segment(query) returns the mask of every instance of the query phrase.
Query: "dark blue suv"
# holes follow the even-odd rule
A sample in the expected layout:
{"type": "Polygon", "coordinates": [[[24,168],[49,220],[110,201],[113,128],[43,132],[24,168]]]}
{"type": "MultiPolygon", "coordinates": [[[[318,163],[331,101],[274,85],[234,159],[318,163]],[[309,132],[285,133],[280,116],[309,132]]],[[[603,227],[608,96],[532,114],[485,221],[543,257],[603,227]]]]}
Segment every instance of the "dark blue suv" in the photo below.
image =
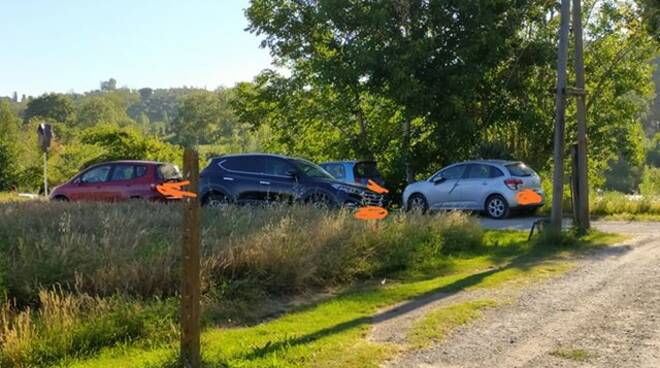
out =
{"type": "Polygon", "coordinates": [[[210,163],[200,174],[200,186],[199,191],[202,204],[211,207],[223,207],[231,203],[265,203],[279,201],[291,203],[310,203],[320,207],[357,207],[363,205],[384,206],[384,197],[361,185],[353,185],[336,179],[321,167],[307,160],[271,154],[240,154],[238,155],[229,155],[213,158],[210,163]]]}

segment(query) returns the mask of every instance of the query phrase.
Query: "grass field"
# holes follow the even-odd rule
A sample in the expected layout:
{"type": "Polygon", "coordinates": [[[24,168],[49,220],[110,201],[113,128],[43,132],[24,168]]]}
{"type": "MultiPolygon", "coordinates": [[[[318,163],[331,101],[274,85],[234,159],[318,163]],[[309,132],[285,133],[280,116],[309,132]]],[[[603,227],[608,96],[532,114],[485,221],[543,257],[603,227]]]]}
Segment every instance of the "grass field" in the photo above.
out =
{"type": "MultiPolygon", "coordinates": [[[[325,212],[303,207],[275,207],[271,208],[231,208],[225,211],[205,211],[203,225],[203,287],[204,359],[213,366],[301,367],[336,366],[372,366],[405,347],[372,343],[365,339],[372,316],[384,307],[434,292],[496,287],[504,283],[533,281],[564,271],[571,265],[561,257],[594,245],[612,241],[616,238],[595,233],[564,248],[526,242],[526,234],[511,232],[482,232],[476,220],[461,214],[433,216],[397,215],[377,224],[355,221],[348,212],[325,212]],[[302,295],[326,295],[295,306],[289,303],[302,295]]],[[[169,366],[175,359],[181,207],[146,203],[129,203],[116,205],[16,202],[0,205],[0,287],[8,297],[0,309],[0,365],[10,367],[51,366],[111,367],[169,366]]],[[[465,305],[443,312],[417,327],[413,346],[440,337],[429,333],[428,325],[445,325],[445,331],[478,316],[481,305],[465,305]]]]}

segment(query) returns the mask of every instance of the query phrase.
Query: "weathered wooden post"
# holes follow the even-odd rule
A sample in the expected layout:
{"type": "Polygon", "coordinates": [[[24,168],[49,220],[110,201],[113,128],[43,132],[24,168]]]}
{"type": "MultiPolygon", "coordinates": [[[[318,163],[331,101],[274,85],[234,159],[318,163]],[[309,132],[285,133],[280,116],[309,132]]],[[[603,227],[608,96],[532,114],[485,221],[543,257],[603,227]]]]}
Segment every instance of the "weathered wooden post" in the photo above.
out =
{"type": "Polygon", "coordinates": [[[561,230],[562,220],[562,206],[564,181],[564,164],[563,159],[566,98],[568,43],[570,7],[570,0],[561,0],[560,22],[558,56],[557,75],[556,98],[555,130],[554,135],[554,164],[551,217],[551,226],[556,230],[561,230]]]}
{"type": "MultiPolygon", "coordinates": [[[[181,314],[181,362],[184,368],[199,368],[201,364],[200,341],[200,250],[201,246],[200,229],[200,207],[198,198],[185,198],[185,203],[183,224],[184,228],[182,254],[181,314]]],[[[185,147],[184,154],[184,178],[190,181],[189,191],[197,194],[199,178],[199,163],[197,150],[185,147]]]]}

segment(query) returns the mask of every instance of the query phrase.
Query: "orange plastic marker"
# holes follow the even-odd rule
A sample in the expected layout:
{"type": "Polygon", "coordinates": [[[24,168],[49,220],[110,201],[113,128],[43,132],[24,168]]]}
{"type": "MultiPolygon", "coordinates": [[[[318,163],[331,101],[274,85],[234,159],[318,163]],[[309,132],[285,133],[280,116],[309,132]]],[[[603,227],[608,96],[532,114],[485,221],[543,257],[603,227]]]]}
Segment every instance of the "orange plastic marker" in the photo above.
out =
{"type": "Polygon", "coordinates": [[[530,189],[524,189],[516,194],[516,198],[519,204],[522,205],[539,204],[542,202],[542,198],[539,194],[534,191],[530,189]]]}
{"type": "Polygon", "coordinates": [[[186,197],[194,198],[198,196],[195,193],[182,190],[182,187],[190,184],[190,181],[183,181],[179,182],[169,182],[161,184],[156,186],[157,191],[165,196],[170,199],[181,199],[186,197]]]}
{"type": "Polygon", "coordinates": [[[367,187],[371,190],[380,194],[387,193],[390,191],[387,189],[382,187],[375,182],[370,179],[369,178],[367,187]]]}
{"type": "Polygon", "coordinates": [[[358,219],[365,220],[378,220],[383,219],[388,216],[388,212],[385,208],[374,206],[369,206],[365,207],[361,207],[354,213],[354,217],[358,219]]]}

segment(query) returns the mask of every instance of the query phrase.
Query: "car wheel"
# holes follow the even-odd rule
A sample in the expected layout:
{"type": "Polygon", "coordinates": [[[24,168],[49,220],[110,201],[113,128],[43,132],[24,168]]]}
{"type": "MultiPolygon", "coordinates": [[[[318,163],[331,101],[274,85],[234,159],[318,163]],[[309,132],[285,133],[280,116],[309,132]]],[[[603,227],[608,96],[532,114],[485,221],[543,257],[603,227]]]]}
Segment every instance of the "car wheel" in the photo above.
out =
{"type": "Polygon", "coordinates": [[[489,217],[496,219],[500,219],[505,218],[509,215],[509,206],[506,200],[502,196],[498,195],[493,195],[486,200],[485,210],[489,217]]]}
{"type": "Polygon", "coordinates": [[[407,211],[417,211],[425,214],[428,209],[428,203],[426,199],[422,194],[417,193],[410,196],[407,203],[406,207],[407,211]]]}
{"type": "Polygon", "coordinates": [[[211,208],[226,208],[230,204],[230,200],[228,196],[223,193],[214,192],[207,195],[204,200],[202,204],[203,206],[211,208]]]}
{"type": "Polygon", "coordinates": [[[60,202],[68,202],[69,200],[66,196],[60,195],[53,197],[54,202],[55,201],[60,202]]]}
{"type": "Polygon", "coordinates": [[[321,192],[317,192],[310,195],[304,203],[311,204],[314,208],[321,209],[325,209],[323,210],[329,209],[335,207],[333,201],[328,194],[321,192]]]}

